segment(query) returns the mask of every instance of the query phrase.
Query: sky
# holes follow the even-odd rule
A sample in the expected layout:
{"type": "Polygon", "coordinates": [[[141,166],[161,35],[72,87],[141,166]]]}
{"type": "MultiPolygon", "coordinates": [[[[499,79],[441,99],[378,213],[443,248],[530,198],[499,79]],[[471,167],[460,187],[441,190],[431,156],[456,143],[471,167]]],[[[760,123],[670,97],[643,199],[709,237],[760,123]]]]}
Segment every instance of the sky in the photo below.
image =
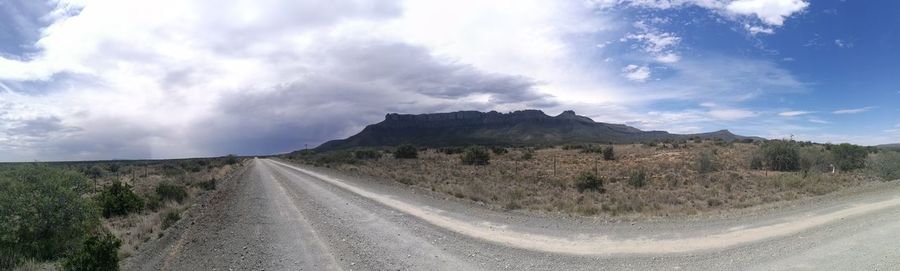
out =
{"type": "Polygon", "coordinates": [[[900,142],[900,21],[898,1],[782,0],[609,0],[575,1],[517,0],[500,1],[362,0],[1,0],[0,5],[0,161],[131,159],[284,153],[352,135],[367,125],[383,120],[386,113],[425,113],[471,110],[504,112],[537,108],[552,116],[569,109],[600,122],[623,123],[642,129],[687,133],[727,130],[743,135],[869,145],[900,142]]]}

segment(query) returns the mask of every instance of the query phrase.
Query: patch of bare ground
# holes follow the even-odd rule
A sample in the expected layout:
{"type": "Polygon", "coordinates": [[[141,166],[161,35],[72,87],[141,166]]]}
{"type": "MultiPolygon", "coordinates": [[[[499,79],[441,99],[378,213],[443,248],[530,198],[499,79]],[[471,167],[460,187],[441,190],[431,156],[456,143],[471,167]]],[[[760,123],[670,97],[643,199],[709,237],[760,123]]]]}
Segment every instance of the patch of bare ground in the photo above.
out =
{"type": "Polygon", "coordinates": [[[793,200],[827,194],[841,189],[879,180],[864,170],[840,171],[832,174],[827,167],[827,152],[822,144],[802,146],[804,151],[821,154],[823,158],[807,170],[784,172],[751,169],[752,159],[760,151],[760,143],[729,143],[718,141],[689,141],[673,143],[614,145],[614,160],[605,160],[601,151],[585,151],[584,147],[508,148],[507,152],[492,152],[488,165],[463,165],[458,153],[437,149],[420,150],[417,159],[396,159],[387,154],[379,158],[357,159],[338,159],[315,160],[308,157],[289,157],[296,161],[331,167],[345,172],[391,180],[462,199],[474,201],[496,209],[522,209],[541,212],[594,216],[645,217],[687,216],[738,209],[769,203],[793,200]],[[577,180],[583,173],[592,173],[602,180],[602,189],[578,190],[577,180]]]}

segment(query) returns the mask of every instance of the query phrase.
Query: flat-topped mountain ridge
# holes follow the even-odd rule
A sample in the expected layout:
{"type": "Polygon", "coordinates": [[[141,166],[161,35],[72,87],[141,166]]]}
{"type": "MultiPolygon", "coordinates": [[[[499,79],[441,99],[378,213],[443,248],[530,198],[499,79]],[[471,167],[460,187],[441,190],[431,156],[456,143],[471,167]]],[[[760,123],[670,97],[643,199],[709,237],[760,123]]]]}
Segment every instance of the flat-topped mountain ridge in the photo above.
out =
{"type": "Polygon", "coordinates": [[[730,141],[746,139],[763,139],[756,137],[748,137],[736,135],[726,130],[707,133],[691,134],[673,134],[663,131],[644,131],[627,125],[597,122],[587,117],[578,115],[573,111],[566,111],[556,116],[550,116],[539,110],[522,110],[508,113],[469,111],[423,114],[387,114],[384,120],[378,123],[369,125],[357,134],[345,139],[328,141],[315,149],[320,150],[331,150],[364,147],[387,147],[408,144],[430,147],[477,145],[501,145],[516,146],[573,144],[587,143],[606,144],[637,143],[671,139],[675,140],[692,138],[715,139],[730,141]]]}

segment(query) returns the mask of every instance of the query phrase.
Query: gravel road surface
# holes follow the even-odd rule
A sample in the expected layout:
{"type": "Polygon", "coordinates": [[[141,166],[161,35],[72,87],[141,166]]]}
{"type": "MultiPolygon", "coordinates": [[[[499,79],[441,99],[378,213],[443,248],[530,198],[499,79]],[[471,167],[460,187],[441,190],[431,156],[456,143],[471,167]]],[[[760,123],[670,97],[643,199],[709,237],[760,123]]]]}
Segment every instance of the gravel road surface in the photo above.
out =
{"type": "Polygon", "coordinates": [[[481,206],[381,180],[374,180],[325,169],[291,164],[278,160],[254,159],[207,199],[203,199],[160,239],[150,242],[123,263],[125,270],[520,270],[898,270],[900,264],[900,181],[887,182],[832,195],[785,204],[758,207],[713,217],[620,221],[490,210],[481,206]]]}

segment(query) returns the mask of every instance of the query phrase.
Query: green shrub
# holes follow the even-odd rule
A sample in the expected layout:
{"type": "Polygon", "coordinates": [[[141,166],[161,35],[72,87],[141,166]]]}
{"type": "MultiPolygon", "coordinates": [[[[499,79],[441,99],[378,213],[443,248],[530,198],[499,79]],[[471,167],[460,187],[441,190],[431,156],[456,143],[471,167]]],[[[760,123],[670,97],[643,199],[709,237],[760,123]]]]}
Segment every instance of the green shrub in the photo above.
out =
{"type": "Polygon", "coordinates": [[[580,151],[582,153],[602,153],[603,149],[602,147],[588,144],[583,146],[580,151]]]}
{"type": "Polygon", "coordinates": [[[697,158],[697,168],[698,172],[703,173],[708,173],[716,171],[718,167],[715,160],[715,155],[710,151],[702,151],[697,158]]]}
{"type": "Polygon", "coordinates": [[[526,148],[524,149],[523,149],[519,158],[521,159],[519,160],[532,160],[534,157],[534,153],[535,153],[534,149],[530,148],[526,148]]]}
{"type": "Polygon", "coordinates": [[[810,172],[820,172],[825,171],[829,163],[828,160],[829,160],[825,152],[821,150],[814,147],[805,147],[800,150],[800,156],[799,167],[802,172],[804,177],[808,176],[810,172]]]}
{"type": "Polygon", "coordinates": [[[354,157],[357,159],[363,160],[374,159],[379,159],[382,157],[382,153],[376,150],[368,149],[364,150],[360,150],[354,151],[354,157]]]}
{"type": "Polygon", "coordinates": [[[120,165],[116,163],[113,163],[108,166],[109,170],[109,172],[116,173],[118,173],[120,169],[120,165]]]}
{"type": "Polygon", "coordinates": [[[107,233],[101,236],[92,236],[85,240],[82,247],[77,251],[65,259],[62,264],[64,270],[80,271],[99,270],[119,270],[118,261],[118,256],[117,252],[122,242],[111,234],[107,233]]]}
{"type": "Polygon", "coordinates": [[[78,172],[42,165],[24,165],[0,169],[0,270],[10,269],[18,262],[24,259],[35,259],[39,261],[54,260],[77,248],[88,233],[100,224],[96,209],[90,201],[82,196],[89,188],[88,179],[78,172]]]}
{"type": "Polygon", "coordinates": [[[176,185],[167,183],[160,183],[155,190],[161,201],[173,200],[179,203],[183,202],[184,199],[188,197],[187,193],[184,187],[180,185],[176,185]]]}
{"type": "Polygon", "coordinates": [[[639,188],[644,187],[647,183],[647,179],[646,172],[643,170],[638,170],[636,171],[631,173],[631,174],[628,181],[629,185],[634,186],[632,187],[639,188]]]}
{"type": "Polygon", "coordinates": [[[438,149],[439,152],[449,155],[458,154],[462,153],[464,150],[463,148],[457,147],[446,147],[438,149]]]}
{"type": "Polygon", "coordinates": [[[883,151],[869,161],[867,167],[880,177],[887,181],[900,179],[900,152],[890,151],[883,151]]]}
{"type": "Polygon", "coordinates": [[[508,153],[508,151],[507,149],[503,147],[494,146],[490,148],[494,155],[502,155],[508,153]]]}
{"type": "Polygon", "coordinates": [[[769,169],[777,171],[794,171],[799,169],[799,161],[800,159],[799,148],[793,141],[777,140],[769,140],[760,149],[765,162],[769,168],[769,169]]]}
{"type": "Polygon", "coordinates": [[[755,170],[760,170],[764,169],[764,166],[763,162],[764,158],[759,154],[753,154],[750,160],[750,169],[755,170]]]}
{"type": "Polygon", "coordinates": [[[608,146],[604,148],[603,147],[602,153],[604,160],[609,160],[607,161],[615,160],[615,155],[613,146],[608,146]]]}
{"type": "Polygon", "coordinates": [[[416,159],[418,155],[418,150],[417,148],[413,146],[408,144],[404,144],[396,148],[393,154],[394,158],[401,159],[416,159]]]}
{"type": "Polygon", "coordinates": [[[319,154],[315,156],[315,162],[318,164],[356,164],[358,161],[353,153],[349,151],[337,151],[333,152],[328,152],[319,154]]]}
{"type": "Polygon", "coordinates": [[[592,172],[582,172],[577,178],[575,184],[577,190],[582,193],[585,191],[594,191],[604,193],[605,190],[602,178],[601,178],[592,172]]]}
{"type": "Polygon", "coordinates": [[[570,150],[583,149],[584,147],[584,145],[572,144],[570,144],[562,146],[563,150],[570,150]]]}
{"type": "Polygon", "coordinates": [[[832,147],[831,151],[836,167],[841,170],[847,171],[855,169],[859,169],[864,167],[868,152],[865,147],[844,143],[832,147]]]}
{"type": "Polygon", "coordinates": [[[225,157],[225,164],[229,165],[233,165],[238,163],[239,162],[237,156],[233,155],[234,154],[230,154],[226,156],[225,157]]]}
{"type": "Polygon", "coordinates": [[[460,156],[462,164],[469,165],[485,165],[489,164],[490,155],[486,149],[482,147],[473,146],[466,149],[466,151],[460,156]]]}
{"type": "Polygon", "coordinates": [[[173,210],[168,212],[163,216],[162,223],[161,225],[162,229],[166,229],[170,227],[175,224],[175,223],[181,219],[180,213],[175,210],[173,210]]]}
{"type": "Polygon", "coordinates": [[[198,186],[205,190],[209,191],[210,190],[215,190],[216,188],[216,180],[215,178],[209,179],[211,180],[200,182],[199,181],[198,186]]]}
{"type": "Polygon", "coordinates": [[[162,205],[163,203],[158,195],[154,194],[147,196],[145,202],[145,207],[149,210],[153,211],[157,211],[162,205]]]}
{"type": "Polygon", "coordinates": [[[104,217],[108,217],[126,215],[133,212],[137,212],[142,210],[144,206],[143,200],[132,191],[130,185],[118,181],[114,181],[111,185],[105,187],[97,197],[97,201],[100,205],[104,217]]]}
{"type": "Polygon", "coordinates": [[[92,166],[87,168],[83,170],[83,173],[88,177],[92,179],[97,179],[101,178],[106,175],[106,172],[103,168],[98,165],[94,165],[92,166]]]}

